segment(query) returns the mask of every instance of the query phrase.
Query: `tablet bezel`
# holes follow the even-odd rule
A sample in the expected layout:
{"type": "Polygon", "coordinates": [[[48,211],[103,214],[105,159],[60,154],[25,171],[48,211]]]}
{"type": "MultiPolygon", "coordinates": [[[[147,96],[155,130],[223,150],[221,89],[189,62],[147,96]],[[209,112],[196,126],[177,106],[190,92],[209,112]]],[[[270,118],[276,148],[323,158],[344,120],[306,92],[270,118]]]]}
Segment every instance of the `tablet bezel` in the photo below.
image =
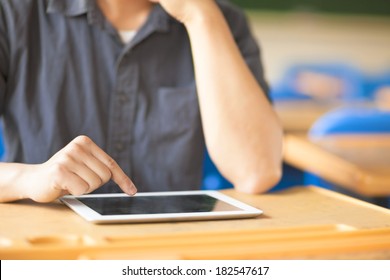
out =
{"type": "Polygon", "coordinates": [[[99,197],[125,197],[129,195],[123,193],[101,194],[91,194],[80,196],[65,196],[59,199],[87,221],[98,224],[111,223],[130,223],[153,222],[181,221],[198,220],[231,219],[255,217],[263,213],[263,211],[216,191],[211,191],[200,190],[196,191],[183,191],[161,192],[153,192],[137,193],[136,196],[165,196],[170,195],[174,196],[183,195],[208,195],[224,202],[233,205],[241,210],[237,211],[199,212],[158,214],[140,214],[118,215],[102,215],[80,201],[78,198],[99,197]]]}

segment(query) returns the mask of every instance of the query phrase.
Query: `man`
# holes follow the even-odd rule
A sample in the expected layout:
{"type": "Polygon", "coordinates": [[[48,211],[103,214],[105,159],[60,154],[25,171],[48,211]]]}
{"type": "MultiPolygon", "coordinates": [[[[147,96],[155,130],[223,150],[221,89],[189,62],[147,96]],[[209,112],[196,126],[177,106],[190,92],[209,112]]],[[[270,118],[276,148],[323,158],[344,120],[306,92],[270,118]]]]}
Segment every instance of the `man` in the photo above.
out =
{"type": "Polygon", "coordinates": [[[249,193],[261,193],[272,187],[280,178],[282,130],[276,116],[268,100],[258,50],[242,13],[223,1],[203,0],[65,0],[0,1],[0,108],[4,121],[7,162],[0,165],[0,201],[11,201],[27,198],[40,202],[49,202],[65,194],[80,195],[94,191],[107,192],[117,191],[112,184],[105,184],[112,179],[125,192],[131,195],[138,191],[179,190],[199,188],[204,142],[219,171],[233,183],[237,190],[249,193]]]}

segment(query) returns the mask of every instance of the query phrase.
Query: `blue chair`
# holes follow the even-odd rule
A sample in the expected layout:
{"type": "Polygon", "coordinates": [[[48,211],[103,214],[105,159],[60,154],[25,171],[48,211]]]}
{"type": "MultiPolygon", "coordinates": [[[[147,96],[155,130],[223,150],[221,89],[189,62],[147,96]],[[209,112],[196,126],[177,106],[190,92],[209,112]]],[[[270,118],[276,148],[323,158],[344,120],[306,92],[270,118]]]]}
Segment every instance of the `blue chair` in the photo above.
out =
{"type": "Polygon", "coordinates": [[[376,134],[390,133],[390,111],[381,110],[376,108],[354,107],[343,107],[327,113],[314,123],[309,132],[309,137],[313,138],[317,138],[333,134],[346,134],[367,133],[371,134],[378,133],[376,134]]]}
{"type": "Polygon", "coordinates": [[[364,82],[364,91],[367,93],[365,94],[371,98],[369,99],[375,99],[375,96],[379,89],[383,87],[390,87],[390,68],[389,70],[382,72],[384,73],[374,75],[366,76],[364,82]]]}
{"type": "MultiPolygon", "coordinates": [[[[358,104],[362,101],[370,101],[375,98],[374,91],[384,85],[390,85],[390,71],[386,72],[382,75],[369,78],[365,76],[357,69],[349,65],[341,63],[334,63],[322,64],[318,63],[316,64],[298,64],[291,67],[287,70],[281,80],[272,87],[270,94],[275,103],[282,101],[290,101],[313,100],[319,98],[315,96],[311,96],[299,91],[299,88],[296,86],[298,77],[302,73],[314,73],[336,78],[341,81],[343,86],[340,96],[336,100],[346,104],[351,103],[358,104]]],[[[285,163],[283,166],[283,177],[274,190],[284,189],[294,185],[301,185],[305,184],[305,176],[303,172],[285,163]]],[[[332,120],[338,122],[341,131],[345,131],[349,129],[353,126],[357,126],[357,122],[351,125],[348,121],[346,127],[341,128],[341,120],[332,120]]],[[[377,122],[372,126],[366,126],[371,128],[370,134],[374,131],[380,131],[378,127],[386,124],[377,122]]],[[[334,119],[338,117],[343,118],[342,116],[333,115],[334,119]]],[[[332,95],[328,100],[335,99],[332,95]]],[[[317,126],[322,126],[319,122],[317,126]]],[[[325,128],[321,127],[317,131],[325,128]]],[[[369,111],[365,114],[371,114],[369,111]]]]}
{"type": "Polygon", "coordinates": [[[212,161],[206,149],[203,165],[203,174],[202,189],[205,190],[218,190],[230,188],[233,188],[233,186],[227,179],[222,176],[212,161]]]}
{"type": "MultiPolygon", "coordinates": [[[[390,111],[386,111],[375,108],[370,108],[364,107],[360,108],[354,107],[343,107],[327,113],[318,120],[315,123],[309,131],[309,137],[313,139],[317,139],[327,135],[344,134],[386,134],[390,133],[390,111]]],[[[325,180],[314,174],[310,173],[305,173],[304,178],[304,185],[316,185],[325,188],[330,189],[374,203],[382,206],[389,207],[390,205],[388,198],[368,198],[346,190],[343,188],[325,180]]]]}
{"type": "Polygon", "coordinates": [[[5,153],[5,149],[3,139],[3,135],[2,130],[3,132],[2,125],[0,122],[0,161],[3,161],[3,158],[5,153]]]}
{"type": "Polygon", "coordinates": [[[356,100],[364,100],[368,98],[364,86],[364,79],[362,74],[355,68],[346,64],[338,63],[333,63],[323,64],[317,63],[319,64],[300,64],[294,65],[287,69],[280,81],[272,85],[270,95],[272,100],[276,102],[281,101],[308,100],[315,97],[306,94],[298,89],[297,82],[299,75],[303,73],[313,73],[336,78],[342,81],[343,86],[341,90],[340,98],[345,101],[356,100]]]}
{"type": "Polygon", "coordinates": [[[274,192],[284,190],[294,186],[303,186],[304,184],[304,173],[303,171],[283,162],[282,169],[282,177],[280,181],[270,190],[270,192],[274,192]]]}
{"type": "MultiPolygon", "coordinates": [[[[342,101],[359,101],[368,99],[363,87],[364,83],[363,77],[359,71],[353,67],[342,63],[328,63],[324,64],[319,63],[315,64],[296,64],[287,69],[280,81],[279,81],[271,86],[270,97],[276,103],[286,101],[293,101],[314,100],[319,98],[301,92],[297,86],[297,81],[301,73],[313,73],[336,78],[341,81],[343,85],[342,90],[338,98],[342,101]]],[[[271,190],[274,191],[285,189],[297,185],[304,185],[304,172],[284,162],[283,167],[282,180],[271,190]]],[[[330,97],[327,99],[331,99],[335,97],[330,97]]]]}

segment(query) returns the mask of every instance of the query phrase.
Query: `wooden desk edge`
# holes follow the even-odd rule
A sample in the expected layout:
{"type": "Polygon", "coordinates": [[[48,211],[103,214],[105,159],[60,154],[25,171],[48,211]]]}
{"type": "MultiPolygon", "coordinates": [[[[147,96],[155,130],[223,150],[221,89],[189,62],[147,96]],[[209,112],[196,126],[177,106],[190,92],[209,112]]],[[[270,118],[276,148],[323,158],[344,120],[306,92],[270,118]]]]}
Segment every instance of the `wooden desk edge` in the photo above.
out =
{"type": "Polygon", "coordinates": [[[368,196],[388,196],[390,193],[390,189],[387,188],[387,180],[383,183],[382,178],[377,178],[372,176],[363,169],[336,155],[330,153],[313,143],[302,135],[297,136],[289,134],[284,136],[284,149],[283,153],[284,161],[300,169],[310,172],[326,179],[346,188],[346,189],[368,196]],[[321,168],[322,165],[333,166],[332,170],[325,168],[321,168]],[[305,157],[304,161],[300,160],[305,157]]]}

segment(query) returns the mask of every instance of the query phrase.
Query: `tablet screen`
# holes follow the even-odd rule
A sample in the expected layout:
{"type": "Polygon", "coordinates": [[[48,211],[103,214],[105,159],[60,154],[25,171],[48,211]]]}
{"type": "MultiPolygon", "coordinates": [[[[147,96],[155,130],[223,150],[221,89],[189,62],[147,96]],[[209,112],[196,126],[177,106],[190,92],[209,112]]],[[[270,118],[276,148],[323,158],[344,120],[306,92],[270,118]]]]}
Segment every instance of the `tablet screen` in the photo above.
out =
{"type": "Polygon", "coordinates": [[[65,196],[59,199],[88,221],[99,224],[108,223],[125,223],[148,222],[175,221],[244,218],[255,217],[261,214],[261,210],[253,207],[216,191],[210,191],[196,190],[194,191],[156,192],[142,193],[138,193],[134,196],[129,196],[123,193],[111,194],[91,194],[80,196],[65,196]]]}
{"type": "Polygon", "coordinates": [[[208,195],[203,194],[185,195],[142,196],[128,197],[129,196],[115,197],[107,197],[103,198],[99,197],[92,197],[79,198],[77,199],[95,211],[102,215],[120,215],[143,214],[157,214],[180,213],[212,212],[225,211],[241,211],[236,206],[232,205],[208,195]]]}

